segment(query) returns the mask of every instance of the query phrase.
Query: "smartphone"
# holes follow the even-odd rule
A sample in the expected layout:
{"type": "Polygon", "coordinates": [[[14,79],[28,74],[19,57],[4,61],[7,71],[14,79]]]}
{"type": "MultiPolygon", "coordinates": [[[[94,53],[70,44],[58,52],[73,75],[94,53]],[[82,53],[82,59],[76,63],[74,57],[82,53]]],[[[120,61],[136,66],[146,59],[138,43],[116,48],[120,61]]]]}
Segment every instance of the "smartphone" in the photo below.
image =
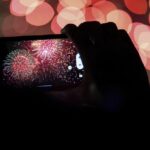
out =
{"type": "Polygon", "coordinates": [[[35,36],[13,37],[6,37],[0,38],[0,84],[1,88],[49,88],[54,90],[57,89],[64,89],[77,86],[81,83],[83,78],[84,72],[84,67],[78,50],[74,43],[64,35],[55,35],[35,36]]]}

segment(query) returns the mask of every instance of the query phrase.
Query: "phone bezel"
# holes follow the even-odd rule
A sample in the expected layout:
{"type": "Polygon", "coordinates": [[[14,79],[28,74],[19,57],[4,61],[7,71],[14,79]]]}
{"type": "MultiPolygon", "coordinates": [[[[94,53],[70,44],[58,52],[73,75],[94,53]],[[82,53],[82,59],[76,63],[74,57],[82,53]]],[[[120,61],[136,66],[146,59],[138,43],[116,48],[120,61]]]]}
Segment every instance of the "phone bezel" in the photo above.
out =
{"type": "Polygon", "coordinates": [[[37,40],[52,39],[56,39],[63,38],[64,39],[68,37],[64,34],[52,34],[50,35],[36,35],[26,36],[22,36],[8,37],[0,37],[0,42],[3,41],[8,41],[6,40],[11,41],[13,41],[18,40],[16,41],[20,40],[19,41],[25,40],[23,41],[30,40],[37,40]]]}

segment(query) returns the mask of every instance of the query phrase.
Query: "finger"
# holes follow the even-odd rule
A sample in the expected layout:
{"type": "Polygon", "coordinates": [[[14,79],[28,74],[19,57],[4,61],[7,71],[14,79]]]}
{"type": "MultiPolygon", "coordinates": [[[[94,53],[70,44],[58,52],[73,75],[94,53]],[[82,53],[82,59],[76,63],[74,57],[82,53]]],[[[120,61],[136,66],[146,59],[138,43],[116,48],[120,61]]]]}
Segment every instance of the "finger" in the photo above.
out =
{"type": "Polygon", "coordinates": [[[100,29],[101,24],[100,23],[96,21],[91,21],[93,22],[86,22],[79,25],[79,31],[83,33],[83,35],[87,35],[86,36],[82,38],[86,38],[88,42],[89,42],[94,45],[95,45],[97,33],[98,29],[99,31],[100,29]]]}
{"type": "Polygon", "coordinates": [[[101,43],[99,42],[104,43],[105,40],[106,42],[110,41],[115,37],[116,37],[117,34],[116,34],[118,30],[116,24],[115,24],[111,22],[103,24],[98,23],[100,22],[94,21],[93,22],[89,22],[83,23],[79,26],[79,30],[88,36],[85,37],[89,38],[94,45],[97,44],[99,45],[101,43]]]}
{"type": "Polygon", "coordinates": [[[103,37],[106,39],[104,40],[109,40],[109,41],[116,37],[117,35],[118,28],[117,28],[116,24],[112,22],[107,22],[109,23],[102,24],[101,27],[101,32],[103,32],[103,37]]]}
{"type": "Polygon", "coordinates": [[[76,39],[76,33],[77,29],[76,25],[73,24],[69,24],[67,25],[61,30],[62,34],[68,35],[66,36],[73,40],[76,39]]]}
{"type": "Polygon", "coordinates": [[[91,46],[93,46],[89,39],[90,38],[88,38],[86,33],[78,29],[80,28],[75,26],[75,25],[70,24],[66,26],[65,26],[63,30],[62,29],[62,33],[66,34],[75,44],[79,50],[80,55],[81,53],[81,58],[83,62],[83,64],[85,68],[85,70],[89,68],[90,68],[90,64],[89,55],[88,51],[92,49],[93,47],[91,46]]]}
{"type": "Polygon", "coordinates": [[[84,52],[88,55],[89,60],[91,64],[91,70],[94,77],[97,80],[97,82],[100,77],[100,73],[101,75],[101,79],[105,79],[106,73],[107,75],[107,80],[110,79],[109,74],[109,68],[111,67],[112,73],[113,71],[113,67],[112,68],[111,65],[113,66],[112,60],[113,60],[112,56],[113,50],[113,44],[112,42],[110,46],[110,43],[114,37],[116,37],[118,30],[115,24],[113,23],[99,24],[101,23],[97,22],[93,21],[95,22],[90,22],[82,23],[79,27],[79,32],[82,33],[80,37],[82,38],[80,39],[84,39],[86,40],[85,45],[86,48],[84,52]],[[93,47],[90,47],[88,43],[91,43],[89,44],[93,47]]]}

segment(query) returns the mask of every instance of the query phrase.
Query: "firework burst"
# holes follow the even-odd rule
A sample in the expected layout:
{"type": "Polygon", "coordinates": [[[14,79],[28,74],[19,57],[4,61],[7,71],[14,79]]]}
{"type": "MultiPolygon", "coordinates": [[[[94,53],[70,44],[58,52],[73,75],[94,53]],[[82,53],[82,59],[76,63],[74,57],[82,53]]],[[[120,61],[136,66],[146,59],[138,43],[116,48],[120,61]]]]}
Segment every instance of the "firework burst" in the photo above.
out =
{"type": "Polygon", "coordinates": [[[43,63],[45,60],[49,60],[53,58],[51,57],[53,57],[57,54],[57,50],[58,40],[36,40],[38,41],[33,41],[31,44],[32,51],[43,63]]]}
{"type": "MultiPolygon", "coordinates": [[[[68,67],[70,64],[74,59],[74,57],[77,52],[77,48],[73,45],[71,41],[69,40],[63,39],[65,40],[59,39],[53,39],[51,40],[39,40],[31,42],[31,51],[35,57],[39,60],[41,67],[40,67],[42,70],[44,78],[46,77],[44,76],[55,76],[55,78],[63,79],[64,76],[68,70],[68,67]]],[[[65,79],[66,81],[66,78],[65,79]]]]}
{"type": "Polygon", "coordinates": [[[36,76],[36,71],[37,61],[33,58],[31,54],[25,50],[16,50],[8,54],[4,62],[4,67],[3,71],[5,78],[7,78],[9,83],[14,82],[20,84],[26,84],[29,82],[27,81],[33,80],[31,81],[35,80],[36,76]]]}

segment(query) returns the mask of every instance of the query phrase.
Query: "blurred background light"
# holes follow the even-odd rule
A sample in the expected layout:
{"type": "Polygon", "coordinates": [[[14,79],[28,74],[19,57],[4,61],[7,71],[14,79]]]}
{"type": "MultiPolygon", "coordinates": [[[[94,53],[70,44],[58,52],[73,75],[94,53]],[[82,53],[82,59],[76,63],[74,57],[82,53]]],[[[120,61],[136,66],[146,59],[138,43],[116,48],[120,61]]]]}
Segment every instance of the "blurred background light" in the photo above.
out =
{"type": "Polygon", "coordinates": [[[25,5],[23,6],[30,7],[32,4],[32,7],[35,7],[43,3],[45,0],[19,0],[20,4],[25,5]]]}
{"type": "Polygon", "coordinates": [[[99,21],[101,23],[105,23],[106,21],[105,16],[102,11],[95,7],[87,7],[85,10],[85,20],[88,21],[99,21]]]}
{"type": "Polygon", "coordinates": [[[24,16],[31,13],[36,7],[44,2],[44,0],[11,0],[10,7],[10,11],[12,15],[19,16],[24,16]]]}
{"type": "Polygon", "coordinates": [[[132,25],[131,23],[129,27],[130,29],[129,35],[131,39],[134,44],[135,47],[138,48],[136,41],[134,37],[134,31],[137,25],[141,25],[141,23],[139,22],[133,22],[132,25]]]}
{"type": "Polygon", "coordinates": [[[135,22],[137,23],[133,23],[132,26],[132,30],[130,32],[130,36],[132,40],[140,55],[144,65],[145,65],[146,68],[150,70],[150,26],[143,24],[139,22],[135,22]]]}
{"type": "Polygon", "coordinates": [[[59,0],[59,3],[64,7],[76,7],[80,9],[85,7],[88,3],[87,2],[89,1],[85,0],[59,0]]]}
{"type": "Polygon", "coordinates": [[[150,31],[149,30],[149,26],[146,25],[141,23],[140,23],[136,24],[136,26],[134,28],[134,38],[137,43],[138,43],[138,39],[139,39],[141,33],[146,32],[150,31]]]}
{"type": "Polygon", "coordinates": [[[147,5],[147,0],[124,0],[126,6],[132,13],[139,14],[145,14],[147,11],[148,6],[147,5]]]}
{"type": "Polygon", "coordinates": [[[26,21],[32,25],[37,26],[41,26],[46,24],[50,22],[54,15],[54,11],[50,4],[49,4],[45,2],[37,6],[34,10],[34,11],[27,15],[26,16],[26,21]]]}
{"type": "Polygon", "coordinates": [[[57,16],[55,16],[52,21],[51,24],[51,26],[50,27],[54,34],[55,33],[56,34],[61,32],[61,28],[57,23],[57,16]]]}
{"type": "Polygon", "coordinates": [[[149,57],[150,59],[150,28],[149,31],[141,33],[138,39],[138,42],[140,50],[144,52],[145,54],[146,52],[147,57],[149,57]]]}
{"type": "Polygon", "coordinates": [[[78,25],[83,22],[85,21],[85,17],[83,11],[82,12],[79,8],[75,7],[66,7],[60,11],[57,17],[57,22],[62,29],[66,24],[67,24],[71,23],[77,25],[78,25]]]}
{"type": "Polygon", "coordinates": [[[139,48],[139,51],[141,51],[141,53],[145,53],[147,57],[149,57],[150,59],[150,27],[143,25],[139,25],[135,28],[134,35],[135,39],[139,48]]]}
{"type": "Polygon", "coordinates": [[[64,8],[62,4],[60,3],[58,3],[57,8],[56,8],[58,13],[64,8]]]}
{"type": "Polygon", "coordinates": [[[101,0],[97,2],[92,5],[102,11],[105,16],[107,16],[108,13],[112,11],[117,9],[116,5],[113,3],[109,1],[103,0],[101,0]]]}
{"type": "Polygon", "coordinates": [[[17,0],[12,0],[10,4],[10,12],[12,15],[19,16],[25,16],[26,15],[27,7],[23,5],[17,0]]]}
{"type": "Polygon", "coordinates": [[[130,29],[130,25],[132,22],[132,20],[129,14],[126,12],[122,10],[121,10],[117,9],[119,10],[114,10],[108,13],[107,16],[107,22],[112,22],[116,23],[118,28],[121,29],[125,29],[128,33],[130,29]]]}

